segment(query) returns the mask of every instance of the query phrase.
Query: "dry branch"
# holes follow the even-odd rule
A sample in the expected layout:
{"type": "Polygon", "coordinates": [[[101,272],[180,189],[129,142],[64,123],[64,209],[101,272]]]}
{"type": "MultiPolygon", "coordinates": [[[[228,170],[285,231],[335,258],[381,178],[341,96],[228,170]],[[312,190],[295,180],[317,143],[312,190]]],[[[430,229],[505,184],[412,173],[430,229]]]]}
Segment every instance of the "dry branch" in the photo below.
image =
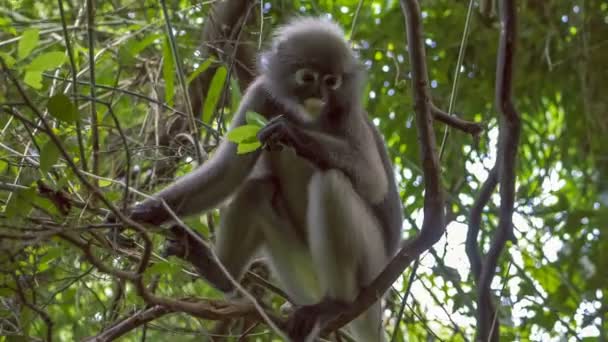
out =
{"type": "Polygon", "coordinates": [[[489,201],[498,183],[498,170],[495,166],[490,172],[486,180],[481,187],[474,202],[469,214],[469,222],[465,248],[474,278],[476,282],[478,281],[481,273],[482,263],[481,253],[479,249],[478,235],[481,228],[482,213],[489,201]]]}
{"type": "Polygon", "coordinates": [[[452,115],[440,109],[431,103],[431,112],[434,119],[442,122],[445,124],[454,128],[470,134],[474,136],[478,136],[483,130],[483,125],[479,123],[472,122],[464,120],[454,115],[452,115]]]}
{"type": "Polygon", "coordinates": [[[518,146],[521,127],[520,117],[512,102],[512,87],[513,65],[516,43],[516,9],[515,0],[501,0],[500,5],[500,14],[501,28],[496,71],[496,86],[495,101],[500,113],[499,136],[499,144],[495,168],[498,170],[498,181],[500,185],[500,216],[498,226],[493,238],[491,246],[482,266],[478,286],[478,325],[477,338],[486,341],[498,341],[500,336],[497,312],[492,303],[491,283],[495,273],[499,258],[508,240],[513,234],[512,219],[515,197],[516,166],[518,146]]]}
{"type": "Polygon", "coordinates": [[[146,323],[150,322],[165,315],[174,312],[166,307],[158,305],[149,308],[140,310],[121,320],[97,335],[86,339],[83,341],[90,342],[100,342],[111,341],[116,339],[146,323]]]}

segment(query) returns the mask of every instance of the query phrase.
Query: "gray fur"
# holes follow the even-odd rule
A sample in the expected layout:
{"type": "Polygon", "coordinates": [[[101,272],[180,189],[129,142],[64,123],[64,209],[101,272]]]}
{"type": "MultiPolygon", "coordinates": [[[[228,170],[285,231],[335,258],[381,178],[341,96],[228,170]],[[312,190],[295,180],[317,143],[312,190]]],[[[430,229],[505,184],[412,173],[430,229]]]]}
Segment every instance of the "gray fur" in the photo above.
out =
{"type": "MultiPolygon", "coordinates": [[[[288,146],[280,151],[259,151],[237,156],[235,144],[225,139],[210,160],[194,171],[155,195],[166,201],[177,215],[186,216],[210,209],[230,198],[228,205],[223,211],[215,246],[219,258],[233,276],[240,278],[253,256],[260,250],[264,250],[277,278],[286,292],[297,305],[315,304],[326,296],[337,300],[352,301],[361,289],[375,278],[393,255],[401,237],[401,205],[391,165],[382,139],[362,108],[361,95],[365,77],[362,67],[336,24],[316,18],[299,18],[278,29],[270,49],[261,55],[261,75],[248,89],[231,125],[231,129],[244,124],[246,111],[255,111],[269,118],[285,113],[291,120],[302,145],[288,146]],[[332,106],[312,124],[298,125],[306,115],[302,111],[304,101],[312,97],[327,99],[328,86],[322,82],[324,74],[342,77],[341,87],[331,90],[332,106]],[[322,77],[307,84],[297,84],[294,74],[301,68],[308,68],[322,77]]],[[[381,307],[379,301],[348,326],[358,341],[383,341],[381,307]]],[[[160,224],[171,217],[150,200],[135,208],[140,220],[160,224]]]]}

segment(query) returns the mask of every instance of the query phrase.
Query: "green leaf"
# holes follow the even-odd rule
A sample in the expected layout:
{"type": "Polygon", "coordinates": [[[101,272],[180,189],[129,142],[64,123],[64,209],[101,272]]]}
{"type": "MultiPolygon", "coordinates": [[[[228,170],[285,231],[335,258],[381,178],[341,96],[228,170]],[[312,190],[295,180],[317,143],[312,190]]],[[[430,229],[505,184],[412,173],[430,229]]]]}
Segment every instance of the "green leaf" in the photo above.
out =
{"type": "Polygon", "coordinates": [[[222,66],[217,69],[213,78],[210,84],[210,87],[207,93],[204,104],[203,109],[203,122],[208,123],[210,122],[213,113],[216,107],[222,91],[225,80],[226,80],[227,70],[225,67],[222,66]]]}
{"type": "Polygon", "coordinates": [[[18,196],[14,195],[9,200],[6,204],[4,211],[4,213],[8,219],[14,218],[15,217],[19,215],[25,215],[25,213],[21,213],[19,209],[23,207],[20,205],[18,196]]]}
{"type": "Polygon", "coordinates": [[[49,99],[47,104],[47,108],[50,114],[54,117],[62,121],[67,122],[76,122],[79,118],[79,114],[76,107],[65,94],[57,94],[49,99]]]}
{"type": "Polygon", "coordinates": [[[230,79],[231,103],[231,113],[233,114],[237,112],[241,102],[242,95],[237,81],[234,77],[230,79]]]}
{"type": "Polygon", "coordinates": [[[137,42],[133,44],[130,50],[133,56],[137,55],[147,47],[163,36],[162,34],[155,34],[147,37],[142,40],[137,42]]]}
{"type": "MultiPolygon", "coordinates": [[[[10,18],[4,16],[0,16],[0,30],[9,34],[13,36],[17,36],[19,34],[18,33],[14,26],[15,26],[12,19],[8,19],[10,18]]],[[[6,11],[5,14],[7,14],[6,11]]]]}
{"type": "Polygon", "coordinates": [[[113,182],[109,180],[100,179],[99,182],[99,187],[107,187],[113,184],[113,182]]]}
{"type": "Polygon", "coordinates": [[[44,71],[54,69],[64,64],[66,60],[66,56],[63,52],[55,51],[42,54],[34,58],[30,64],[25,67],[29,71],[44,71]]]}
{"type": "Polygon", "coordinates": [[[24,31],[18,44],[18,52],[17,50],[18,59],[23,59],[29,56],[31,52],[36,46],[39,40],[39,30],[34,28],[24,31]]]}
{"type": "Polygon", "coordinates": [[[248,139],[255,138],[257,133],[260,129],[260,127],[256,125],[243,125],[233,129],[227,133],[228,140],[237,143],[243,142],[248,139]]]}
{"type": "Polygon", "coordinates": [[[140,40],[131,39],[125,44],[120,47],[119,52],[119,58],[122,64],[127,64],[132,63],[137,55],[147,47],[156,41],[157,39],[162,38],[162,34],[155,34],[145,37],[144,39],[140,40]]]}
{"type": "Polygon", "coordinates": [[[170,275],[174,275],[180,271],[181,267],[176,263],[170,260],[162,261],[155,263],[149,267],[145,272],[151,274],[170,275]]]}
{"type": "Polygon", "coordinates": [[[167,103],[171,106],[173,103],[173,98],[175,93],[174,80],[174,76],[175,64],[173,56],[169,42],[166,37],[162,48],[163,52],[163,65],[162,70],[165,83],[165,98],[167,103]]]}
{"type": "Polygon", "coordinates": [[[0,52],[0,58],[2,58],[7,66],[7,67],[11,68],[16,62],[16,60],[10,55],[6,53],[2,52],[0,52]]]}
{"type": "Polygon", "coordinates": [[[35,71],[26,71],[24,78],[24,82],[31,87],[35,89],[41,89],[42,87],[42,72],[37,70],[33,70],[35,71]]]}
{"type": "Polygon", "coordinates": [[[244,154],[257,150],[261,145],[262,144],[258,141],[259,142],[247,143],[242,143],[238,145],[237,150],[237,154],[244,154]]]}
{"type": "Polygon", "coordinates": [[[213,61],[213,59],[209,58],[203,62],[187,79],[187,84],[189,84],[200,74],[209,68],[209,67],[213,61]]]}
{"type": "Polygon", "coordinates": [[[14,290],[8,288],[0,287],[0,297],[2,297],[7,298],[12,296],[16,294],[15,293],[14,290]]]}
{"type": "Polygon", "coordinates": [[[127,44],[120,46],[120,47],[118,51],[118,58],[121,64],[124,65],[131,64],[135,62],[135,59],[132,53],[132,47],[131,47],[128,42],[127,44]]]}
{"type": "Polygon", "coordinates": [[[12,218],[16,216],[24,216],[28,214],[32,207],[32,200],[36,195],[36,191],[31,188],[19,190],[14,193],[10,200],[6,205],[5,210],[5,214],[8,218],[12,218]]]}
{"type": "Polygon", "coordinates": [[[49,140],[42,148],[40,152],[40,167],[41,171],[46,173],[50,171],[52,167],[58,159],[60,154],[59,150],[52,140],[49,140]]]}
{"type": "Polygon", "coordinates": [[[255,125],[260,127],[264,127],[268,122],[268,120],[263,116],[262,115],[252,111],[248,111],[246,114],[246,122],[251,125],[255,125]]]}
{"type": "Polygon", "coordinates": [[[52,247],[48,249],[48,251],[37,261],[41,264],[47,264],[61,256],[64,252],[64,249],[61,247],[52,247]]]}

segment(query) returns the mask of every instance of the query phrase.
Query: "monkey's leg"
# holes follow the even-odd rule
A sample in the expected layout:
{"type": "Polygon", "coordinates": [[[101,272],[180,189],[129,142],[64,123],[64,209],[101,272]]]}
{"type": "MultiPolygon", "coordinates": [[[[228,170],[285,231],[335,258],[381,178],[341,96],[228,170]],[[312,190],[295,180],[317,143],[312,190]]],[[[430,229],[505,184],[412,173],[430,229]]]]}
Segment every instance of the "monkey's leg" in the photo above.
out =
{"type": "Polygon", "coordinates": [[[240,279],[259,247],[264,247],[269,257],[270,265],[282,286],[292,300],[300,304],[311,304],[317,301],[320,293],[309,252],[305,242],[297,235],[295,227],[289,218],[286,210],[282,207],[284,200],[278,192],[273,181],[269,178],[248,180],[240,189],[222,216],[216,239],[215,247],[219,259],[229,272],[236,279],[240,279]]]}
{"type": "MultiPolygon", "coordinates": [[[[264,241],[265,251],[268,257],[275,276],[283,289],[294,303],[301,305],[316,303],[321,297],[322,293],[319,286],[311,255],[307,245],[305,236],[298,232],[297,224],[290,215],[285,206],[285,199],[279,191],[271,201],[263,201],[258,209],[262,219],[261,227],[264,233],[264,241]]],[[[303,227],[303,222],[299,225],[303,227]]]]}
{"type": "MultiPolygon", "coordinates": [[[[248,180],[237,192],[227,208],[221,211],[220,226],[218,230],[215,246],[216,254],[219,260],[233,278],[238,281],[256,252],[262,244],[263,233],[259,226],[258,210],[254,207],[262,200],[261,194],[273,191],[270,183],[263,180],[248,180]]],[[[175,255],[191,263],[200,275],[216,288],[226,293],[231,293],[235,289],[234,285],[219,267],[212,255],[210,246],[194,241],[195,238],[178,225],[174,225],[171,229],[174,238],[167,240],[165,251],[167,255],[175,255]]]]}
{"type": "Polygon", "coordinates": [[[239,281],[254,255],[262,245],[263,239],[263,233],[260,226],[260,214],[257,208],[261,202],[268,199],[264,198],[265,194],[274,192],[272,184],[269,180],[261,179],[251,179],[246,182],[238,191],[226,209],[221,210],[220,215],[220,224],[217,231],[215,246],[216,253],[219,260],[233,278],[239,281]]]}
{"type": "MultiPolygon", "coordinates": [[[[309,187],[309,207],[308,211],[309,241],[312,255],[322,288],[330,300],[353,302],[361,288],[369,283],[382,271],[388,260],[379,223],[368,206],[354,190],[351,181],[339,170],[330,170],[323,172],[317,172],[312,178],[309,187]]],[[[349,325],[349,329],[358,341],[384,341],[381,314],[381,303],[377,302],[349,325]]]]}

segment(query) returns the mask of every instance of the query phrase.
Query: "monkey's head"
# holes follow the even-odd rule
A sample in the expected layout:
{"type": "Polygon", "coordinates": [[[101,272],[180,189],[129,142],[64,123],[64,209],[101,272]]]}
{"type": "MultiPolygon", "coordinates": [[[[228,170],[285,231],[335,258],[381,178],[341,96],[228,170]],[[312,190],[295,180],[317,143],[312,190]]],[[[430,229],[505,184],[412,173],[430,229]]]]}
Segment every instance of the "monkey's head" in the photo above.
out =
{"type": "Polygon", "coordinates": [[[267,51],[261,54],[259,61],[260,72],[269,80],[268,89],[273,97],[286,101],[285,105],[303,108],[314,118],[318,115],[325,99],[330,95],[337,99],[343,99],[349,102],[358,101],[361,93],[365,75],[364,70],[357,57],[344,37],[344,33],[338,25],[326,19],[307,17],[295,19],[276,30],[271,48],[267,51]]]}

